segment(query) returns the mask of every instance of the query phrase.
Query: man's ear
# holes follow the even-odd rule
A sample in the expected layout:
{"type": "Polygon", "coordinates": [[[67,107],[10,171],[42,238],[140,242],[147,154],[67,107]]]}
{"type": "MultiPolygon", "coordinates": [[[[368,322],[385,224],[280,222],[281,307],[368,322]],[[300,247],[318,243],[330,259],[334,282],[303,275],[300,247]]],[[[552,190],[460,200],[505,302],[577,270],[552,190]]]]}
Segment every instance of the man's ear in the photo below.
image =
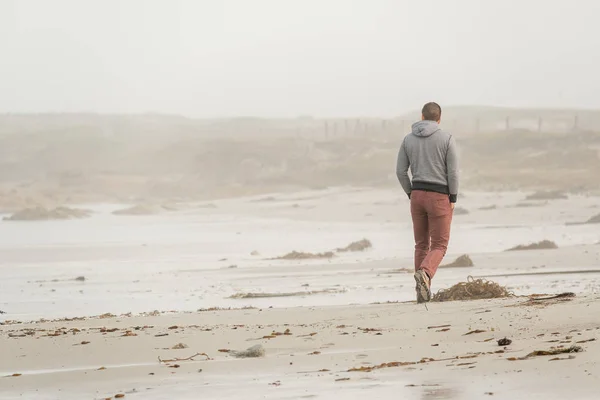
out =
{"type": "Polygon", "coordinates": [[[421,118],[422,121],[426,119],[425,118],[423,114],[422,113],[421,118]]]}

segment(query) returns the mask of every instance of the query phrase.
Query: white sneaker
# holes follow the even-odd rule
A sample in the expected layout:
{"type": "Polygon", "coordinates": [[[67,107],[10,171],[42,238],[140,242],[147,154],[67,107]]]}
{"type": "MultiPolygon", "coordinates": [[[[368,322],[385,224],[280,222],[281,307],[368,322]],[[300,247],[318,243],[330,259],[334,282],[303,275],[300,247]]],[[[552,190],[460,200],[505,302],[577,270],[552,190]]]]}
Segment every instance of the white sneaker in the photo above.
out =
{"type": "Polygon", "coordinates": [[[427,275],[424,270],[417,270],[414,275],[416,283],[417,303],[429,302],[431,300],[430,281],[429,277],[427,275]]]}

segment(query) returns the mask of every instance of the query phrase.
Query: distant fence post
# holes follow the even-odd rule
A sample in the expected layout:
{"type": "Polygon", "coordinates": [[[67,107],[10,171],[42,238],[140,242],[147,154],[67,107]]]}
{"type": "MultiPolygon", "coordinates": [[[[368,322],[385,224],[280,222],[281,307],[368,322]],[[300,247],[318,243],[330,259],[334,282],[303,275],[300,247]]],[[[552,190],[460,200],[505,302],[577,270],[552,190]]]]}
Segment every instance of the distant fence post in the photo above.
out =
{"type": "Polygon", "coordinates": [[[538,133],[541,133],[542,132],[543,120],[541,116],[538,119],[538,133]]]}
{"type": "Polygon", "coordinates": [[[510,118],[508,115],[506,118],[506,130],[510,130],[510,118]]]}
{"type": "Polygon", "coordinates": [[[573,128],[574,130],[578,130],[579,128],[579,117],[580,116],[576,115],[574,117],[574,123],[573,128]]]}

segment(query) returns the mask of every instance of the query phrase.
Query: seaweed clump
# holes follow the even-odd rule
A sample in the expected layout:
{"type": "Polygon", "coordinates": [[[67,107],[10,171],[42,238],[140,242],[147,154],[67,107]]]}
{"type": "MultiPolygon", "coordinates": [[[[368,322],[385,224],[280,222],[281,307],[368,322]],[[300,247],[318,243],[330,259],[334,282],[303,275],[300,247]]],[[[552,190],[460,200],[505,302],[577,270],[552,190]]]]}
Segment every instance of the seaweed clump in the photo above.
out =
{"type": "Polygon", "coordinates": [[[469,276],[466,282],[461,282],[447,289],[441,289],[433,296],[432,301],[437,302],[464,300],[474,300],[498,298],[505,298],[510,296],[513,294],[508,291],[506,287],[502,286],[497,283],[483,279],[476,279],[471,276],[469,276]]]}

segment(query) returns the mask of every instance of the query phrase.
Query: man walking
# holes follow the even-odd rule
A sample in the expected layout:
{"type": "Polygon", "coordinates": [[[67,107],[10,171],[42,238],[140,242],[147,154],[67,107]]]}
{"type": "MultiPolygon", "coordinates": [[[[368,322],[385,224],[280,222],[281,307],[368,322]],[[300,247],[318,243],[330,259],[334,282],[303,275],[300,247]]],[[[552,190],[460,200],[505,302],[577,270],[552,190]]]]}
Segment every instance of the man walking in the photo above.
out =
{"type": "Polygon", "coordinates": [[[439,127],[441,116],[441,106],[432,102],[424,105],[422,112],[422,120],[413,124],[411,133],[404,138],[399,151],[397,162],[397,176],[410,201],[415,243],[414,263],[417,298],[417,303],[428,302],[431,298],[431,282],[446,252],[449,239],[454,206],[457,200],[459,183],[458,174],[458,159],[456,145],[453,136],[439,127]],[[410,166],[412,181],[407,173],[410,166]]]}

